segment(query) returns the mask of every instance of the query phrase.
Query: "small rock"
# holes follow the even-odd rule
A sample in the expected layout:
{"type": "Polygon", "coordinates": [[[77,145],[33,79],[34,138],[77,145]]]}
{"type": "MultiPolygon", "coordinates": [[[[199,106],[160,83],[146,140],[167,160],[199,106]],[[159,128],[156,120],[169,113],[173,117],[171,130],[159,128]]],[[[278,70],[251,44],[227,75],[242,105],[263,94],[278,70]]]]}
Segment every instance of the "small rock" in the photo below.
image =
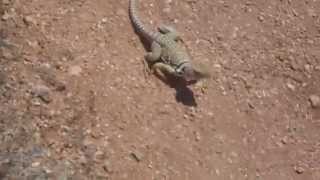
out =
{"type": "Polygon", "coordinates": [[[308,64],[305,64],[304,67],[305,71],[308,71],[306,72],[311,73],[312,69],[312,66],[308,64]]]}
{"type": "Polygon", "coordinates": [[[215,116],[214,115],[214,113],[212,112],[208,112],[207,115],[211,117],[215,116]]]}
{"type": "Polygon", "coordinates": [[[286,136],[282,138],[281,141],[282,144],[285,145],[289,143],[289,138],[290,137],[286,136]]]}
{"type": "Polygon", "coordinates": [[[304,173],[305,169],[303,167],[299,166],[295,166],[294,169],[297,174],[301,174],[304,173]]]}
{"type": "Polygon", "coordinates": [[[102,18],[101,21],[103,23],[107,23],[108,21],[108,19],[106,18],[102,18]]]}
{"type": "Polygon", "coordinates": [[[131,155],[137,162],[140,162],[143,158],[143,157],[142,153],[138,152],[132,152],[131,155]]]}
{"type": "Polygon", "coordinates": [[[35,41],[37,40],[33,41],[29,41],[27,42],[29,46],[35,49],[40,49],[41,47],[39,46],[41,46],[39,42],[40,41],[35,41]]]}
{"type": "Polygon", "coordinates": [[[261,23],[262,22],[264,21],[264,18],[261,14],[259,17],[258,15],[258,19],[261,23]]]}
{"type": "Polygon", "coordinates": [[[33,24],[36,24],[36,22],[34,18],[30,16],[25,16],[23,19],[24,23],[29,26],[33,24]]]}
{"type": "Polygon", "coordinates": [[[37,85],[33,87],[31,91],[31,93],[35,96],[39,97],[40,99],[46,103],[52,102],[51,101],[50,94],[50,90],[47,86],[41,85],[37,85]]]}
{"type": "Polygon", "coordinates": [[[88,163],[88,162],[87,158],[83,155],[81,155],[78,161],[79,161],[80,164],[84,165],[88,163]]]}
{"type": "Polygon", "coordinates": [[[50,168],[46,167],[44,167],[44,171],[48,174],[51,174],[53,172],[50,168]]]}
{"type": "Polygon", "coordinates": [[[41,162],[34,162],[30,165],[33,167],[39,167],[40,163],[41,162]]]}
{"type": "Polygon", "coordinates": [[[192,117],[196,117],[197,113],[195,108],[191,107],[190,110],[189,115],[192,117]]]}
{"type": "Polygon", "coordinates": [[[199,132],[196,131],[195,133],[194,131],[195,139],[197,142],[201,140],[201,136],[199,132]]]}
{"type": "Polygon", "coordinates": [[[83,69],[79,66],[73,66],[69,68],[69,74],[73,76],[79,76],[81,74],[82,70],[83,69]]]}
{"type": "Polygon", "coordinates": [[[309,97],[309,101],[310,101],[312,107],[315,108],[316,108],[320,107],[320,97],[316,95],[312,95],[309,97]]]}
{"type": "Polygon", "coordinates": [[[112,173],[112,171],[111,164],[109,160],[106,160],[103,165],[103,169],[108,173],[112,173]]]}
{"type": "Polygon", "coordinates": [[[287,83],[287,87],[292,91],[295,91],[296,87],[292,84],[291,83],[287,83]]]}
{"type": "Polygon", "coordinates": [[[38,101],[34,101],[30,103],[34,106],[40,106],[42,104],[38,101]]]}
{"type": "Polygon", "coordinates": [[[217,174],[219,176],[221,174],[219,169],[215,169],[216,176],[217,174]]]}

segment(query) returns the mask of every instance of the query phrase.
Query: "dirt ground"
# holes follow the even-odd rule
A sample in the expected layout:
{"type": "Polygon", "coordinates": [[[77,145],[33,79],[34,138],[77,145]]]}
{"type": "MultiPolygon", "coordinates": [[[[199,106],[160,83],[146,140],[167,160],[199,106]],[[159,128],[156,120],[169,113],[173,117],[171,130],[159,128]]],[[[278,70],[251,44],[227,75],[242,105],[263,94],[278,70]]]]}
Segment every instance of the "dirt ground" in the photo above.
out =
{"type": "Polygon", "coordinates": [[[164,0],[140,0],[140,15],[145,23],[154,28],[162,23],[173,25],[181,34],[193,60],[205,64],[210,70],[212,77],[191,86],[170,86],[153,75],[146,75],[143,62],[146,51],[132,28],[128,16],[128,0],[50,0],[1,0],[0,7],[0,59],[0,179],[54,179],[162,180],[320,180],[320,0],[164,0]]]}

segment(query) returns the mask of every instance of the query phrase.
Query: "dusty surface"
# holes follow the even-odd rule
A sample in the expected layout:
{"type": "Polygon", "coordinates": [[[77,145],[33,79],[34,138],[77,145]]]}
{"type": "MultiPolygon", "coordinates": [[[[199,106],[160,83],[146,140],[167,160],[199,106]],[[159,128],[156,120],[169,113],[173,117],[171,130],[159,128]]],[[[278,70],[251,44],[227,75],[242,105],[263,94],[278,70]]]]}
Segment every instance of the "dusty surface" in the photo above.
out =
{"type": "Polygon", "coordinates": [[[0,113],[0,179],[101,179],[120,180],[124,179],[149,180],[258,180],[297,180],[301,179],[320,180],[320,15],[320,1],[316,0],[240,0],[191,0],[169,1],[141,0],[141,15],[146,23],[153,27],[163,22],[174,25],[180,32],[194,60],[206,64],[211,70],[213,77],[188,88],[173,88],[153,76],[145,76],[143,62],[145,50],[132,28],[127,13],[128,1],[105,0],[1,0],[0,9],[1,16],[0,113]]]}

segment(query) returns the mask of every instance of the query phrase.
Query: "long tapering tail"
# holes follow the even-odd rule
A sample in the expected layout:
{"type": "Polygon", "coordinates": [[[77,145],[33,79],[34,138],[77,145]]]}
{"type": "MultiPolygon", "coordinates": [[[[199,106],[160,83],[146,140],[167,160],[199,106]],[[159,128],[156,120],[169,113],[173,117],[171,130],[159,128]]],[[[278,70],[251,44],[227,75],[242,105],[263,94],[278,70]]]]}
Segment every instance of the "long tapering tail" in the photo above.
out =
{"type": "Polygon", "coordinates": [[[157,36],[158,33],[157,32],[153,32],[148,29],[147,28],[142,22],[139,17],[138,14],[138,9],[137,0],[129,0],[129,12],[130,18],[137,32],[141,34],[143,37],[148,39],[155,40],[157,36]]]}

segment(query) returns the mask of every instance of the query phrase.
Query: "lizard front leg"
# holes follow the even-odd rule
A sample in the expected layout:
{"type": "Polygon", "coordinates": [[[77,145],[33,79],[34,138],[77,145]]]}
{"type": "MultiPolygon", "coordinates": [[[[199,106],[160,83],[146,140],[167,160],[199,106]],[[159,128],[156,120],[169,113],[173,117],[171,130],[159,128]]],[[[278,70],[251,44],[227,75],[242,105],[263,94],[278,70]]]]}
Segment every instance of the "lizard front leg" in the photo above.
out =
{"type": "Polygon", "coordinates": [[[170,26],[166,25],[160,25],[158,28],[159,32],[166,35],[170,38],[176,41],[181,40],[182,42],[182,40],[179,34],[176,30],[176,29],[170,26]]]}
{"type": "Polygon", "coordinates": [[[174,76],[175,74],[175,70],[169,65],[162,62],[157,62],[152,66],[152,70],[163,80],[167,81],[168,79],[167,75],[171,75],[174,76]]]}

